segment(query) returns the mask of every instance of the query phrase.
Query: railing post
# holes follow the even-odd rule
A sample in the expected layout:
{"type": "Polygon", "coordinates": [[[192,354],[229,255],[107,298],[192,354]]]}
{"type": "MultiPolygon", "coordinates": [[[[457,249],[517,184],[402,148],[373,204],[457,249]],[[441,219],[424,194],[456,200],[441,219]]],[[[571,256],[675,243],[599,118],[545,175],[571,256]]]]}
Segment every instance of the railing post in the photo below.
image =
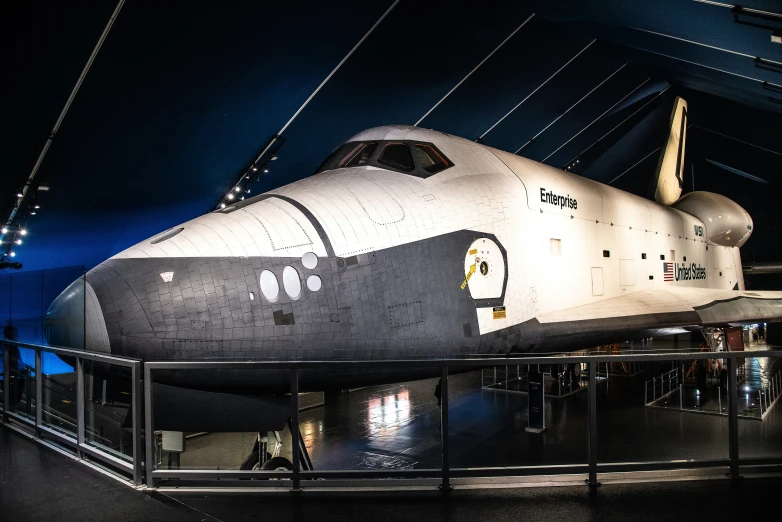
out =
{"type": "Polygon", "coordinates": [[[153,402],[152,398],[153,380],[151,368],[146,364],[143,366],[144,376],[144,380],[143,384],[144,392],[144,406],[145,426],[144,433],[146,450],[145,453],[145,462],[146,484],[147,488],[155,488],[155,481],[152,474],[155,466],[156,455],[155,446],[155,438],[153,430],[153,402]]]}
{"type": "Polygon", "coordinates": [[[302,490],[300,482],[300,470],[301,466],[300,449],[299,404],[299,371],[297,367],[291,370],[290,378],[291,390],[291,436],[293,468],[292,473],[292,492],[299,492],[302,490]]]}
{"type": "Polygon", "coordinates": [[[132,419],[132,447],[133,469],[133,477],[134,485],[138,487],[142,485],[143,454],[142,439],[141,435],[142,431],[142,416],[143,402],[141,381],[142,363],[137,362],[133,364],[131,371],[132,384],[131,395],[132,419]]]}
{"type": "Polygon", "coordinates": [[[4,343],[3,348],[3,422],[8,424],[8,414],[10,402],[10,351],[8,345],[4,343]]]}
{"type": "Polygon", "coordinates": [[[597,479],[597,462],[598,458],[597,435],[597,422],[596,417],[597,413],[596,398],[596,363],[591,361],[588,364],[588,374],[589,378],[588,393],[588,476],[586,483],[591,487],[595,487],[601,485],[597,479]]]}
{"type": "Polygon", "coordinates": [[[78,356],[76,361],[77,379],[77,391],[76,395],[77,399],[77,416],[76,423],[77,427],[76,431],[77,437],[77,455],[80,459],[84,457],[81,447],[85,442],[85,401],[84,378],[84,361],[78,356]]]}
{"type": "Polygon", "coordinates": [[[440,491],[451,491],[453,488],[450,482],[449,451],[449,425],[448,406],[449,402],[448,367],[444,363],[441,369],[440,387],[441,399],[440,418],[441,424],[441,450],[442,472],[442,481],[439,487],[440,491]]]}
{"type": "Polygon", "coordinates": [[[35,417],[36,435],[40,439],[42,435],[41,427],[43,423],[43,384],[42,361],[42,353],[39,349],[35,349],[35,363],[36,387],[35,391],[36,411],[35,417]]]}
{"type": "Polygon", "coordinates": [[[729,422],[729,451],[730,469],[728,476],[733,479],[740,479],[739,471],[738,420],[738,412],[737,408],[738,396],[737,369],[737,360],[734,356],[726,359],[729,366],[728,410],[729,422]]]}

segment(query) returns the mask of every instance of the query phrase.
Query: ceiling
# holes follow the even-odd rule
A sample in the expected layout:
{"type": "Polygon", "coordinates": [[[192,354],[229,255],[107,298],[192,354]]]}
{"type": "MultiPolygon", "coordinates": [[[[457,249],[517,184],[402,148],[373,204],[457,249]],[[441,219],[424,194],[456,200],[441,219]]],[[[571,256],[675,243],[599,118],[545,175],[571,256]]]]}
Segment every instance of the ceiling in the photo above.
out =
{"type": "MultiPolygon", "coordinates": [[[[500,2],[464,3],[437,1],[234,3],[188,2],[186,10],[172,3],[129,0],[123,7],[65,119],[36,179],[52,187],[38,198],[42,210],[24,223],[29,232],[15,259],[29,269],[71,265],[91,266],[146,237],[213,209],[231,185],[282,128],[285,141],[268,173],[250,186],[255,195],[310,175],[333,148],[361,129],[386,124],[416,124],[476,140],[646,196],[675,95],[684,96],[690,106],[685,188],[725,193],[747,209],[757,222],[754,234],[743,250],[744,262],[782,259],[778,204],[782,186],[782,68],[782,45],[770,42],[771,29],[735,22],[729,5],[689,0],[500,2]],[[327,77],[320,90],[297,112],[327,77]]],[[[0,24],[13,43],[4,51],[10,73],[2,139],[6,164],[0,183],[0,201],[8,204],[23,183],[116,4],[102,1],[72,3],[31,1],[3,4],[0,24]]],[[[743,6],[782,14],[778,1],[754,0],[743,6]]],[[[776,22],[744,15],[739,20],[772,26],[776,22]]]]}

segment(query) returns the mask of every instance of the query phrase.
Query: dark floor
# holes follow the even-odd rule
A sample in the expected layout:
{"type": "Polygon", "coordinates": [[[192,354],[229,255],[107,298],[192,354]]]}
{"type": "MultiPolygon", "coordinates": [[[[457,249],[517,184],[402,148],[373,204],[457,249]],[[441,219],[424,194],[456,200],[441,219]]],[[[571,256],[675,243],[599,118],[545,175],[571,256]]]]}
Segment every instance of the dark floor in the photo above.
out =
{"type": "Polygon", "coordinates": [[[510,520],[643,520],[680,519],[684,520],[751,519],[773,513],[772,501],[782,484],[782,477],[748,478],[734,486],[728,479],[628,484],[605,484],[592,493],[586,486],[476,490],[456,490],[445,496],[437,492],[371,493],[305,492],[296,497],[289,493],[244,495],[236,494],[199,495],[193,494],[168,495],[138,491],[3,427],[0,431],[0,518],[10,521],[41,520],[71,521],[110,520],[114,522],[141,520],[175,522],[181,520],[211,521],[216,520],[316,520],[320,521],[362,519],[377,522],[388,520],[488,520],[495,522],[510,520]]]}

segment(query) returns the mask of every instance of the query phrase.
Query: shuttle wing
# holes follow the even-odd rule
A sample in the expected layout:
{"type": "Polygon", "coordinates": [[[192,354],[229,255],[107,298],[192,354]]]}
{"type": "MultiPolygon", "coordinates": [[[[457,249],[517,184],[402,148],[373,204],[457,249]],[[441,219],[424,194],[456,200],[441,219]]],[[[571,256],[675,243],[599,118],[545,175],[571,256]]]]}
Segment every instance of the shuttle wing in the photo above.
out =
{"type": "Polygon", "coordinates": [[[763,291],[759,292],[677,287],[660,289],[648,289],[594,303],[541,314],[537,318],[545,333],[546,341],[559,344],[566,339],[580,338],[594,340],[606,339],[621,334],[680,328],[717,327],[729,325],[781,321],[782,317],[782,292],[763,291]]]}

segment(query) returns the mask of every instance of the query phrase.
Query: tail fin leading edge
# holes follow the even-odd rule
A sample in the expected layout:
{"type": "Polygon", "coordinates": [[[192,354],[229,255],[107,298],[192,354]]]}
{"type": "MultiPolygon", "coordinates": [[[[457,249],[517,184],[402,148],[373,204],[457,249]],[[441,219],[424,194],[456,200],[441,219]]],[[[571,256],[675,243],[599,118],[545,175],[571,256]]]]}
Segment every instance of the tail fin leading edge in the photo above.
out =
{"type": "Polygon", "coordinates": [[[655,201],[663,205],[670,205],[680,198],[683,186],[684,154],[685,150],[687,119],[687,103],[682,97],[676,97],[670,119],[670,130],[661,152],[653,184],[655,201]]]}

